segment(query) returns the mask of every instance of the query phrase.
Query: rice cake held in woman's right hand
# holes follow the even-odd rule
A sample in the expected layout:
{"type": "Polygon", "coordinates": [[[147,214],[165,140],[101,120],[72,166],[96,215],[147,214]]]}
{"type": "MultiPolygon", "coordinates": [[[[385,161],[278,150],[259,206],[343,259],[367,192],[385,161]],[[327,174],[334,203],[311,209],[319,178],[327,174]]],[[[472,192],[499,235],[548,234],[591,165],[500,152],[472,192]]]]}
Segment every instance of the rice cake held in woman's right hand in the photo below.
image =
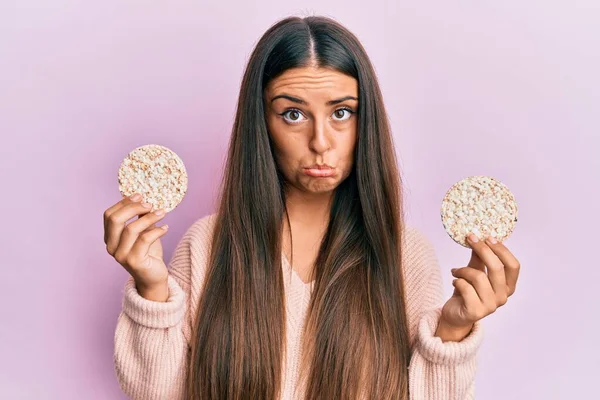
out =
{"type": "Polygon", "coordinates": [[[471,248],[466,241],[466,235],[472,231],[481,241],[491,235],[501,242],[511,234],[517,221],[517,205],[514,196],[505,185],[492,177],[482,176],[470,176],[456,183],[448,190],[442,201],[441,212],[441,217],[445,230],[454,241],[466,248],[471,248]]]}
{"type": "Polygon", "coordinates": [[[163,209],[167,212],[172,211],[183,199],[187,190],[188,178],[186,170],[182,160],[176,153],[164,146],[153,144],[149,144],[137,148],[131,151],[122,162],[118,172],[119,190],[124,197],[137,193],[142,194],[142,201],[152,204],[152,210],[163,209]]]}

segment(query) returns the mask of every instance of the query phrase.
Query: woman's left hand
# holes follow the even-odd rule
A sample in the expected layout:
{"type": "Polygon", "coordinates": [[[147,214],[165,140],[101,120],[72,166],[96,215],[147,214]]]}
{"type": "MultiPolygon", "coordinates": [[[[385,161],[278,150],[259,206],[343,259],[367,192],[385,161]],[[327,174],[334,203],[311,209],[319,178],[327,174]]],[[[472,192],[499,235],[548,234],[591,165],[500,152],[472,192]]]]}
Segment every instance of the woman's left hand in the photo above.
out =
{"type": "Polygon", "coordinates": [[[520,269],[520,263],[507,248],[500,242],[493,244],[489,240],[474,242],[470,239],[473,235],[467,239],[472,249],[471,262],[465,267],[452,269],[452,275],[458,278],[453,281],[455,289],[452,296],[443,307],[440,324],[446,328],[460,330],[465,328],[469,330],[475,322],[495,312],[497,308],[506,304],[507,300],[515,291],[520,269]]]}

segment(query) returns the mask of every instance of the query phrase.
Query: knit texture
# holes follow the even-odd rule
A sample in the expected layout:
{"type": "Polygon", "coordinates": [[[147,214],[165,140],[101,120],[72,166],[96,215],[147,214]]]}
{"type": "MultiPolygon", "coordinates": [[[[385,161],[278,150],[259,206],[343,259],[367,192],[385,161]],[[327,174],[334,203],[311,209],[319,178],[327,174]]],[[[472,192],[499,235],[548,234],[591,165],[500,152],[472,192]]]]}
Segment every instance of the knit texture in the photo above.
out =
{"type": "MultiPolygon", "coordinates": [[[[131,277],[126,281],[123,293],[123,307],[117,321],[114,339],[115,344],[114,357],[116,375],[121,388],[132,400],[175,400],[183,398],[186,369],[188,365],[192,327],[191,319],[195,314],[206,271],[216,213],[199,219],[190,226],[177,245],[169,265],[169,299],[165,302],[150,301],[140,296],[131,277]]],[[[476,322],[471,333],[460,342],[445,342],[434,336],[444,301],[441,272],[434,249],[430,241],[417,228],[406,226],[403,241],[403,263],[407,304],[409,339],[412,351],[409,369],[409,391],[411,400],[457,400],[474,399],[477,353],[483,338],[483,328],[480,321],[476,322]]],[[[287,354],[282,385],[282,400],[300,399],[302,391],[296,388],[300,350],[300,335],[314,283],[304,283],[282,254],[286,298],[287,354]]]]}

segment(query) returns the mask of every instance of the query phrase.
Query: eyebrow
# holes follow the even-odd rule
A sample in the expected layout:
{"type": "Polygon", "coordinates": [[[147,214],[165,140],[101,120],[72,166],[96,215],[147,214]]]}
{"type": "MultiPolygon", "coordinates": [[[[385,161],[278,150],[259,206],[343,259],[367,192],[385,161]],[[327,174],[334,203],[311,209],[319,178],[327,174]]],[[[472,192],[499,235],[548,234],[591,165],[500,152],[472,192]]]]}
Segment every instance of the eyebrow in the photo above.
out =
{"type": "MultiPolygon", "coordinates": [[[[293,102],[300,104],[307,105],[307,103],[303,100],[299,98],[284,94],[280,94],[282,95],[275,96],[271,101],[272,102],[277,99],[282,98],[287,99],[293,102]]],[[[331,100],[326,103],[328,105],[334,105],[342,102],[348,100],[354,100],[358,101],[358,98],[357,98],[353,96],[346,96],[338,99],[332,100],[331,100]]]]}

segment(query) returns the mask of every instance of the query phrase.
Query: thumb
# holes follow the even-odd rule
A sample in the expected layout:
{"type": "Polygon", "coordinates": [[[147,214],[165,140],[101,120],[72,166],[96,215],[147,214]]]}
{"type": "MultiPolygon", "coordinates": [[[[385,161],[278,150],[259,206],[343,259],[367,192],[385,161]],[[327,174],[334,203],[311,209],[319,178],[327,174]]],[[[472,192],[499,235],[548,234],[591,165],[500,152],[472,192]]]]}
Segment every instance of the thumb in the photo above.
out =
{"type": "Polygon", "coordinates": [[[484,263],[479,256],[475,251],[476,250],[472,250],[470,260],[467,266],[472,268],[477,269],[483,272],[486,272],[486,268],[484,263]]]}

